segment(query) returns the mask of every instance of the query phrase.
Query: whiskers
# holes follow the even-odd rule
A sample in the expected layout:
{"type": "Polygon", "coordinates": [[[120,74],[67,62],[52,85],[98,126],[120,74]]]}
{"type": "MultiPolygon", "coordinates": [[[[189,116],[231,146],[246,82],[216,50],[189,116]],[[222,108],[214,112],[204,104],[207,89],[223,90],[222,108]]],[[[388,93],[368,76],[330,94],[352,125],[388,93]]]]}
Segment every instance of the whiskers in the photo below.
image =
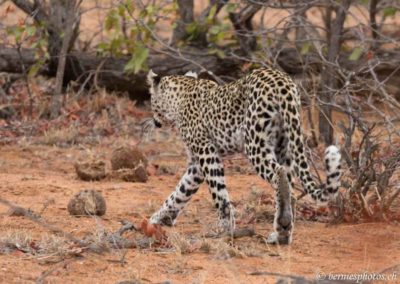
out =
{"type": "Polygon", "coordinates": [[[153,118],[146,118],[141,124],[141,141],[146,140],[151,136],[155,128],[155,124],[153,118]]]}

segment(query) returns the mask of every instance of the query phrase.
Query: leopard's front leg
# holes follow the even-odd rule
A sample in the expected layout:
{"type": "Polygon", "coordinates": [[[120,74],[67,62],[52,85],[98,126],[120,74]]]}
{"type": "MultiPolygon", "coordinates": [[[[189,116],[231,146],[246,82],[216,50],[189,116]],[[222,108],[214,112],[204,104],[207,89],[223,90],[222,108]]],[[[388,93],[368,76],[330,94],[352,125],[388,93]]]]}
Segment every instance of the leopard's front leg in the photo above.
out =
{"type": "Polygon", "coordinates": [[[200,186],[204,179],[200,166],[196,161],[197,160],[192,159],[185,173],[181,179],[176,187],[175,191],[171,193],[164,203],[160,210],[153,215],[150,220],[150,223],[163,225],[170,226],[174,225],[176,219],[179,214],[184,207],[191,198],[198,190],[200,186]]]}
{"type": "Polygon", "coordinates": [[[216,147],[211,143],[201,147],[197,153],[198,159],[204,176],[209,188],[214,204],[218,211],[219,221],[219,228],[225,231],[233,230],[235,226],[235,221],[233,211],[233,207],[230,202],[228,193],[225,182],[224,169],[223,164],[220,157],[216,147]]]}

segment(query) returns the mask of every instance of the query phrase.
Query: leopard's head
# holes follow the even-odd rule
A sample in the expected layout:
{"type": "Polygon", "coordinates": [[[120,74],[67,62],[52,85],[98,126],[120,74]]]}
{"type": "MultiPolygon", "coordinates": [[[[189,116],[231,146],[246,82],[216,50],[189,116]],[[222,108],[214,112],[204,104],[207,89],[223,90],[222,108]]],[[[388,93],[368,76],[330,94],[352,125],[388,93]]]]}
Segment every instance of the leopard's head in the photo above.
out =
{"type": "Polygon", "coordinates": [[[176,96],[170,86],[169,87],[170,83],[168,79],[169,76],[162,77],[150,70],[147,76],[147,82],[149,86],[149,91],[151,95],[151,109],[152,107],[154,125],[157,127],[162,127],[162,125],[171,125],[174,123],[176,116],[176,108],[177,98],[173,97],[176,96]]]}

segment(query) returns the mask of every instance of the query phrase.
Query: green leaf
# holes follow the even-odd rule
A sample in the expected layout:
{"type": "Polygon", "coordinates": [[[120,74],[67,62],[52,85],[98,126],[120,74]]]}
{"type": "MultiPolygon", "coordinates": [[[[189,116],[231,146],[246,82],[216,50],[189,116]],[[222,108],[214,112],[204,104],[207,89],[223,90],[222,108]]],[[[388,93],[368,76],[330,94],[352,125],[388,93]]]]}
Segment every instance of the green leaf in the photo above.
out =
{"type": "Polygon", "coordinates": [[[106,54],[107,51],[109,51],[109,44],[104,42],[102,42],[98,44],[96,49],[98,53],[102,54],[102,55],[106,54]]]}
{"type": "Polygon", "coordinates": [[[207,22],[211,23],[213,20],[216,14],[217,9],[217,5],[213,5],[211,8],[209,13],[207,17],[207,22]]]}
{"type": "Polygon", "coordinates": [[[128,62],[124,67],[124,72],[132,72],[132,71],[134,68],[135,61],[135,57],[131,57],[131,58],[128,62]]]}
{"type": "Polygon", "coordinates": [[[198,25],[197,22],[193,22],[189,24],[186,27],[186,31],[188,34],[192,34],[196,33],[197,29],[198,29],[198,25]]]}
{"type": "Polygon", "coordinates": [[[15,37],[16,42],[20,42],[22,38],[23,34],[25,30],[25,27],[21,27],[19,26],[15,28],[13,32],[15,37]]]}
{"type": "Polygon", "coordinates": [[[42,64],[35,64],[31,66],[28,72],[28,77],[32,77],[36,75],[42,66],[42,64]]]}
{"type": "Polygon", "coordinates": [[[188,33],[189,37],[188,36],[188,41],[191,41],[197,38],[201,29],[201,27],[197,22],[193,22],[186,26],[186,32],[188,33]]]}
{"type": "Polygon", "coordinates": [[[323,55],[327,56],[328,52],[328,47],[327,46],[323,46],[321,50],[323,55]]]}
{"type": "Polygon", "coordinates": [[[149,15],[153,15],[156,9],[154,5],[148,5],[146,8],[147,14],[149,15]]]}
{"type": "Polygon", "coordinates": [[[105,20],[105,28],[106,30],[110,30],[119,26],[119,17],[117,11],[114,9],[110,11],[105,20]]]}
{"type": "Polygon", "coordinates": [[[48,45],[48,43],[46,39],[44,38],[40,38],[38,42],[39,46],[43,47],[47,47],[48,45]]]}
{"type": "Polygon", "coordinates": [[[212,55],[215,55],[213,54],[218,55],[216,56],[222,59],[226,58],[226,56],[223,50],[216,48],[212,48],[214,49],[210,49],[208,53],[212,55]]]}
{"type": "Polygon", "coordinates": [[[127,9],[128,13],[132,14],[134,11],[134,1],[132,1],[128,0],[130,1],[125,1],[124,4],[125,8],[127,9]]]}
{"type": "Polygon", "coordinates": [[[126,9],[124,5],[120,5],[117,7],[117,11],[119,12],[117,12],[119,16],[123,18],[125,15],[125,13],[126,9]]]}
{"type": "Polygon", "coordinates": [[[33,36],[34,34],[35,36],[36,31],[36,27],[34,26],[30,26],[26,27],[26,32],[29,37],[33,36]]]}
{"type": "Polygon", "coordinates": [[[231,13],[235,12],[236,8],[237,8],[237,4],[235,3],[229,3],[224,7],[226,7],[226,11],[229,13],[231,13]]]}
{"type": "Polygon", "coordinates": [[[225,37],[225,32],[221,32],[223,31],[219,32],[216,36],[216,39],[215,40],[217,43],[223,41],[225,37]]]}
{"type": "Polygon", "coordinates": [[[360,47],[356,47],[350,55],[349,58],[349,60],[353,61],[357,61],[361,56],[363,53],[363,49],[360,47]]]}
{"type": "Polygon", "coordinates": [[[311,42],[305,42],[302,46],[300,53],[301,55],[305,55],[306,54],[310,51],[312,44],[311,42]]]}
{"type": "Polygon", "coordinates": [[[388,7],[383,9],[383,13],[384,17],[391,17],[395,16],[395,15],[397,11],[397,9],[393,7],[388,7]]]}
{"type": "Polygon", "coordinates": [[[216,53],[217,56],[221,59],[227,58],[226,57],[226,56],[224,52],[225,51],[220,50],[219,48],[216,53]]]}
{"type": "Polygon", "coordinates": [[[212,26],[209,30],[209,33],[213,35],[217,35],[221,30],[220,27],[215,25],[216,26],[212,26]]]}
{"type": "Polygon", "coordinates": [[[141,70],[144,64],[147,59],[149,54],[149,50],[145,47],[141,46],[139,46],[136,50],[129,62],[128,62],[124,68],[125,73],[126,72],[132,72],[136,74],[137,73],[141,70]]]}

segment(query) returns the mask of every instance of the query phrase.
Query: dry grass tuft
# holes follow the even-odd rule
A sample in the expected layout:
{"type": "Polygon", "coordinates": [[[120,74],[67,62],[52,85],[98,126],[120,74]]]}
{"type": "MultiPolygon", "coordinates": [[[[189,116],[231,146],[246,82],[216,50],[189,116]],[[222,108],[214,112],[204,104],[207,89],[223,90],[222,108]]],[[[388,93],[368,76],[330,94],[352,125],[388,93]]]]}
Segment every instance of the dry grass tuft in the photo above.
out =
{"type": "Polygon", "coordinates": [[[242,252],[236,247],[234,246],[221,240],[211,246],[213,247],[213,251],[215,251],[215,258],[223,260],[235,257],[242,258],[246,257],[244,256],[246,255],[242,252]]]}
{"type": "Polygon", "coordinates": [[[243,207],[241,211],[237,211],[241,213],[238,219],[242,219],[244,223],[251,223],[263,220],[270,222],[272,222],[274,218],[275,210],[274,202],[274,198],[264,190],[260,189],[253,185],[247,197],[241,203],[243,207]]]}
{"type": "Polygon", "coordinates": [[[245,256],[250,257],[260,257],[262,256],[265,249],[265,245],[264,244],[260,245],[264,248],[261,248],[254,243],[248,242],[250,243],[245,243],[240,246],[239,248],[242,254],[243,253],[245,256]]]}
{"type": "Polygon", "coordinates": [[[28,231],[22,230],[11,230],[6,232],[5,232],[3,236],[0,237],[0,253],[9,253],[14,250],[17,249],[25,252],[29,252],[33,251],[30,245],[33,241],[33,237],[32,236],[28,231]]]}
{"type": "Polygon", "coordinates": [[[201,244],[199,250],[202,252],[206,253],[210,253],[212,249],[212,245],[210,241],[206,239],[203,239],[201,242],[201,244]]]}
{"type": "Polygon", "coordinates": [[[168,238],[169,242],[175,250],[179,255],[187,254],[193,251],[193,247],[190,241],[185,235],[175,232],[168,234],[168,238]]]}
{"type": "Polygon", "coordinates": [[[17,250],[28,254],[37,256],[50,255],[57,255],[62,256],[67,254],[68,250],[68,243],[63,239],[59,237],[52,235],[45,234],[38,240],[33,237],[31,233],[25,230],[9,230],[3,234],[0,238],[0,253],[10,253],[15,250],[17,250]]]}
{"type": "Polygon", "coordinates": [[[69,244],[63,239],[57,236],[53,235],[46,234],[40,239],[39,244],[39,248],[41,248],[40,253],[43,254],[53,254],[55,253],[59,255],[65,255],[69,250],[68,248],[69,244]]]}
{"type": "Polygon", "coordinates": [[[59,129],[61,128],[55,127],[50,129],[44,132],[43,136],[38,137],[37,142],[40,144],[49,145],[54,146],[54,145],[58,146],[62,146],[71,145],[79,143],[80,139],[80,135],[79,131],[76,127],[70,126],[70,127],[59,129]]]}

